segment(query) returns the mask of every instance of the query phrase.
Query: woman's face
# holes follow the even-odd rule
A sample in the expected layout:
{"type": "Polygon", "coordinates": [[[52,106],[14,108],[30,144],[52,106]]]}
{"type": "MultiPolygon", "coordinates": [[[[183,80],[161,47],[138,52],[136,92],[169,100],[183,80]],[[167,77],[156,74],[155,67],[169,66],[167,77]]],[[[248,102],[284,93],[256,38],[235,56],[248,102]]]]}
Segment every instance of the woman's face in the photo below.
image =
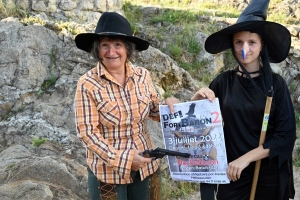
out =
{"type": "Polygon", "coordinates": [[[125,67],[125,63],[127,58],[127,53],[125,44],[122,40],[118,39],[103,38],[100,43],[99,46],[99,54],[103,64],[108,68],[111,69],[115,69],[125,67]]]}
{"type": "Polygon", "coordinates": [[[259,56],[263,46],[261,37],[258,34],[249,32],[250,31],[244,31],[236,33],[233,36],[233,41],[234,51],[236,56],[241,63],[246,66],[253,63],[259,64],[259,56]],[[244,60],[243,57],[242,52],[243,48],[245,53],[244,60]]]}

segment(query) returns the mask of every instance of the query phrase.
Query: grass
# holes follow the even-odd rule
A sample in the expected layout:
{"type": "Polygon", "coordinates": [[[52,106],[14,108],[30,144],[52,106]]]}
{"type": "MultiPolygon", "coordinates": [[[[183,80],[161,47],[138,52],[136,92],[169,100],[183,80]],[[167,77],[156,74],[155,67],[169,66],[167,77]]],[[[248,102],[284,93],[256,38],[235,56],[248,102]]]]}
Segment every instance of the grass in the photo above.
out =
{"type": "Polygon", "coordinates": [[[139,29],[137,25],[139,22],[143,21],[143,16],[140,5],[139,7],[138,5],[135,9],[130,9],[132,8],[132,4],[130,3],[124,3],[123,8],[123,10],[126,10],[126,17],[127,19],[130,23],[132,31],[133,31],[133,35],[134,35],[139,32],[139,29]]]}
{"type": "MultiPolygon", "coordinates": [[[[139,1],[143,2],[138,5],[138,1],[125,1],[123,8],[125,15],[132,26],[132,31],[139,35],[139,29],[137,28],[137,24],[142,24],[148,26],[149,28],[154,27],[159,23],[164,24],[161,28],[149,32],[147,37],[155,38],[159,38],[160,41],[165,41],[170,45],[162,46],[153,46],[159,49],[163,52],[171,57],[181,67],[190,73],[192,77],[200,80],[200,81],[204,80],[208,84],[213,78],[207,69],[207,60],[197,60],[197,55],[203,50],[196,38],[195,35],[200,30],[207,34],[219,30],[214,21],[203,23],[199,22],[199,16],[207,15],[207,11],[197,10],[193,9],[189,10],[180,9],[180,10],[169,9],[169,8],[162,9],[157,13],[151,17],[143,16],[141,9],[144,3],[153,4],[162,4],[162,1],[139,1]],[[167,32],[165,31],[172,32],[171,34],[164,34],[167,32]]],[[[173,81],[163,81],[164,83],[163,88],[172,88],[173,81]]],[[[166,0],[162,6],[167,6],[174,5],[174,1],[170,1],[166,0]]],[[[183,5],[187,5],[189,1],[185,1],[183,5]]],[[[217,6],[213,7],[217,9],[217,6]]]]}
{"type": "Polygon", "coordinates": [[[294,166],[299,168],[300,166],[300,151],[299,144],[300,146],[299,142],[298,145],[296,142],[296,146],[298,146],[298,148],[294,150],[296,151],[294,154],[293,160],[293,164],[294,166]]]}
{"type": "MultiPolygon", "coordinates": [[[[295,152],[296,151],[294,155],[293,161],[294,166],[299,167],[300,167],[300,142],[298,142],[294,145],[296,146],[295,152]]],[[[296,138],[299,139],[300,137],[300,109],[298,108],[299,109],[295,109],[295,113],[296,125],[296,138]]]]}
{"type": "Polygon", "coordinates": [[[46,142],[46,138],[39,138],[35,136],[34,135],[32,142],[32,146],[37,147],[38,147],[46,142]]]}
{"type": "Polygon", "coordinates": [[[162,194],[161,199],[165,199],[176,198],[181,197],[182,198],[186,197],[192,193],[193,193],[200,190],[200,185],[199,183],[195,183],[180,181],[173,181],[170,174],[169,170],[165,170],[161,172],[162,174],[161,176],[163,177],[162,184],[162,194]]]}
{"type": "Polygon", "coordinates": [[[30,17],[26,17],[20,20],[20,22],[27,26],[29,25],[38,24],[42,25],[43,27],[46,23],[41,19],[36,17],[28,16],[30,17]]]}
{"type": "Polygon", "coordinates": [[[37,95],[39,98],[43,96],[43,95],[51,86],[55,85],[56,79],[57,78],[53,75],[50,75],[52,76],[48,79],[44,80],[44,81],[41,86],[39,92],[38,90],[37,95]]]}
{"type": "Polygon", "coordinates": [[[11,163],[13,164],[9,164],[6,168],[7,169],[13,168],[15,165],[15,163],[11,163]]]}
{"type": "Polygon", "coordinates": [[[37,95],[39,98],[43,96],[43,95],[50,87],[55,85],[57,79],[54,74],[54,70],[56,67],[56,58],[58,49],[56,47],[52,47],[50,54],[49,54],[51,62],[51,75],[49,79],[44,80],[44,81],[41,86],[38,92],[37,91],[37,95]]]}
{"type": "Polygon", "coordinates": [[[169,49],[171,56],[176,60],[180,59],[181,53],[182,55],[182,48],[183,47],[179,46],[179,44],[170,44],[169,49]]]}
{"type": "Polygon", "coordinates": [[[186,42],[187,44],[187,48],[188,52],[192,53],[193,54],[197,54],[202,50],[198,43],[198,41],[193,37],[189,37],[191,38],[188,38],[186,42]]]}
{"type": "Polygon", "coordinates": [[[14,3],[10,3],[2,0],[0,0],[0,20],[9,17],[14,17],[23,18],[27,16],[28,16],[28,11],[24,9],[18,5],[14,3]]]}
{"type": "Polygon", "coordinates": [[[163,95],[163,99],[165,99],[171,97],[172,97],[173,93],[172,95],[172,92],[168,86],[165,90],[165,91],[163,95]]]}
{"type": "Polygon", "coordinates": [[[77,29],[78,28],[71,23],[73,22],[67,22],[57,21],[56,23],[59,25],[56,27],[58,31],[63,31],[61,30],[65,29],[69,31],[74,35],[76,35],[80,33],[81,31],[77,29]]]}
{"type": "Polygon", "coordinates": [[[296,124],[297,130],[300,130],[300,113],[296,113],[295,116],[296,114],[296,124]]]}
{"type": "Polygon", "coordinates": [[[173,10],[165,9],[167,10],[162,10],[158,15],[153,17],[150,21],[153,23],[164,22],[166,22],[174,24],[184,24],[194,22],[196,22],[197,18],[196,17],[196,13],[191,11],[173,10]]]}

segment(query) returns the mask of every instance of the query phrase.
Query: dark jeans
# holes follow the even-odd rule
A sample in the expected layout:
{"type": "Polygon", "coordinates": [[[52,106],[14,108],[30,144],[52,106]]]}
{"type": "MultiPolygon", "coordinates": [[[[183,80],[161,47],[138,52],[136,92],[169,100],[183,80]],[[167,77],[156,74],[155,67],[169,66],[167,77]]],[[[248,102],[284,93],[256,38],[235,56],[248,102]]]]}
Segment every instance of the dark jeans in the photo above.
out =
{"type": "Polygon", "coordinates": [[[150,200],[150,177],[148,177],[142,181],[141,181],[139,172],[132,172],[133,183],[129,184],[107,184],[99,181],[92,171],[88,168],[88,188],[90,199],[91,200],[146,200],[150,200]]]}

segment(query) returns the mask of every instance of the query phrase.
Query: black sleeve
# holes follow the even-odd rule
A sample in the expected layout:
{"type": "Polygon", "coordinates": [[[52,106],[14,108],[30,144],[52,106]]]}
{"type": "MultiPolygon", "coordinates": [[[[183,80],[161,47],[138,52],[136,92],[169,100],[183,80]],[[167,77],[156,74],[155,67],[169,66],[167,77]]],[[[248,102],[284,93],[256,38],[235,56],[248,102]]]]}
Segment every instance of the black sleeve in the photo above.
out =
{"type": "Polygon", "coordinates": [[[214,91],[216,97],[219,97],[219,86],[220,78],[221,78],[219,74],[214,80],[210,83],[209,88],[214,91]]]}
{"type": "Polygon", "coordinates": [[[273,128],[271,133],[272,137],[266,141],[263,145],[264,148],[270,149],[270,153],[269,158],[270,160],[275,157],[278,157],[278,166],[280,167],[282,163],[286,161],[291,158],[294,145],[296,138],[296,130],[295,115],[293,106],[288,88],[283,78],[278,75],[274,77],[274,94],[272,102],[272,109],[270,115],[269,124],[272,119],[273,128]]]}

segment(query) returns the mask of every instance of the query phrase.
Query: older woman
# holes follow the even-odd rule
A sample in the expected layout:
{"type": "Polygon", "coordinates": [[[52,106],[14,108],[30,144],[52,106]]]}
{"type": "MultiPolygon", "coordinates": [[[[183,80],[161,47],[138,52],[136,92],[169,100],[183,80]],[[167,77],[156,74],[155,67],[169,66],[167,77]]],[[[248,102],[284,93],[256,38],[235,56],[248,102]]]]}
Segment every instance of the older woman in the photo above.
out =
{"type": "MultiPolygon", "coordinates": [[[[100,18],[94,33],[83,33],[76,36],[75,41],[78,48],[90,53],[99,61],[96,67],[85,73],[78,81],[75,99],[75,114],[78,136],[86,147],[86,158],[89,173],[88,184],[90,199],[101,199],[136,200],[159,199],[160,185],[157,173],[159,162],[150,158],[145,158],[139,155],[145,150],[154,148],[149,133],[146,128],[146,119],[150,118],[159,121],[159,104],[160,100],[152,82],[149,72],[144,68],[133,65],[129,60],[135,50],[140,51],[146,50],[150,46],[148,42],[132,35],[130,24],[124,17],[114,12],[104,12],[100,18]]],[[[168,101],[176,103],[177,99],[171,97],[168,101]]]]}

